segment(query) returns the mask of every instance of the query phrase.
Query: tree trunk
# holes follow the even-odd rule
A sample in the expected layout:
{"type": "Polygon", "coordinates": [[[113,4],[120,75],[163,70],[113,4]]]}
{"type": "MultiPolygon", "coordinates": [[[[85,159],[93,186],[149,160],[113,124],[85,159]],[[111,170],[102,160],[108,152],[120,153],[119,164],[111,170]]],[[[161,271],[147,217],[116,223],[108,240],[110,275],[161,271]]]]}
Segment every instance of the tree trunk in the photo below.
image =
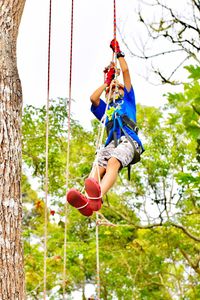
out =
{"type": "Polygon", "coordinates": [[[21,173],[21,124],[22,102],[22,93],[20,80],[18,74],[16,56],[16,45],[19,26],[25,2],[25,0],[1,0],[0,3],[0,299],[4,300],[20,300],[25,299],[25,291],[23,261],[23,253],[21,237],[22,209],[21,193],[20,189],[21,173]]]}

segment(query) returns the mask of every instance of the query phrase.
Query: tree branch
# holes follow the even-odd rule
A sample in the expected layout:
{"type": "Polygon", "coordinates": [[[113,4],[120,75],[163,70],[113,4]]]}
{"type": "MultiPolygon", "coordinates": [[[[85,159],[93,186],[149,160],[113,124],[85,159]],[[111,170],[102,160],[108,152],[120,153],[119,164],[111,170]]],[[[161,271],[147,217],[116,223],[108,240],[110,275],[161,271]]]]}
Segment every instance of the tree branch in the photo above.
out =
{"type": "MultiPolygon", "coordinates": [[[[129,52],[131,56],[132,56],[142,59],[146,59],[146,60],[157,57],[166,55],[167,54],[172,54],[177,52],[181,52],[185,50],[182,49],[176,49],[168,50],[164,51],[149,55],[146,55],[143,51],[143,55],[139,55],[133,52],[130,48],[126,42],[124,37],[122,35],[120,30],[118,29],[119,34],[123,43],[129,52]]],[[[151,37],[153,38],[152,35],[151,37]]]]}
{"type": "Polygon", "coordinates": [[[193,26],[190,24],[186,23],[186,22],[181,20],[180,18],[175,15],[171,8],[166,6],[166,5],[163,4],[158,1],[157,0],[158,4],[159,5],[163,8],[164,8],[169,11],[171,15],[175,20],[177,22],[184,26],[185,26],[190,29],[194,29],[193,30],[198,32],[199,34],[200,32],[200,31],[198,27],[197,28],[193,26]]]}
{"type": "Polygon", "coordinates": [[[193,269],[196,273],[200,274],[199,261],[199,259],[195,265],[193,261],[192,262],[189,256],[184,250],[179,248],[180,251],[185,258],[189,264],[193,269]]]}
{"type": "Polygon", "coordinates": [[[182,230],[187,236],[194,240],[198,242],[200,242],[200,238],[197,237],[190,233],[186,228],[181,225],[180,225],[170,222],[171,225],[182,230]]]}
{"type": "Polygon", "coordinates": [[[162,222],[152,224],[144,225],[134,224],[127,219],[127,217],[115,210],[110,207],[109,207],[110,209],[122,218],[127,221],[128,221],[128,224],[114,224],[112,225],[121,226],[128,226],[133,227],[139,229],[152,229],[156,227],[159,227],[164,225],[168,225],[168,224],[172,226],[182,230],[187,236],[194,240],[198,242],[200,242],[200,238],[192,234],[183,226],[182,225],[171,222],[164,223],[162,222]]]}
{"type": "Polygon", "coordinates": [[[196,1],[197,0],[192,0],[192,1],[197,9],[200,11],[200,2],[198,0],[196,1]]]}

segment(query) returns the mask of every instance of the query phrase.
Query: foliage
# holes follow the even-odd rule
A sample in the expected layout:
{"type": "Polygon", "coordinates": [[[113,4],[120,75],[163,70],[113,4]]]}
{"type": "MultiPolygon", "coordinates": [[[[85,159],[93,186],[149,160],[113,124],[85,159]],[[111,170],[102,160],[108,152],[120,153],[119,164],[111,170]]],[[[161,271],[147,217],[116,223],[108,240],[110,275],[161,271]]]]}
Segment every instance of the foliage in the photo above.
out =
{"type": "Polygon", "coordinates": [[[193,82],[185,83],[184,86],[184,93],[177,93],[173,94],[169,93],[168,96],[168,103],[167,108],[172,110],[169,120],[169,124],[173,125],[174,123],[178,123],[183,126],[190,136],[194,141],[194,144],[197,143],[196,147],[197,151],[197,160],[200,161],[200,80],[200,66],[189,66],[185,68],[190,72],[189,78],[191,78],[193,82]],[[176,113],[174,117],[173,110],[176,110],[176,113]]]}
{"type": "MultiPolygon", "coordinates": [[[[49,143],[48,156],[49,162],[48,166],[49,182],[49,191],[52,195],[63,196],[65,193],[65,181],[67,150],[68,146],[67,145],[68,134],[66,100],[62,99],[58,99],[57,101],[51,99],[51,104],[49,110],[49,143]]],[[[46,136],[45,132],[46,128],[46,107],[37,108],[30,105],[24,108],[23,126],[22,129],[24,138],[23,139],[23,157],[24,161],[33,171],[32,175],[40,180],[41,189],[44,187],[45,173],[45,142],[46,136]]],[[[71,174],[77,174],[74,176],[70,176],[71,180],[70,184],[73,185],[77,183],[77,178],[80,174],[79,182],[81,181],[81,177],[86,175],[90,169],[86,165],[85,157],[89,151],[90,147],[94,148],[93,134],[89,134],[83,130],[83,128],[75,121],[71,118],[70,123],[70,132],[73,137],[70,142],[70,147],[71,151],[70,156],[71,168],[70,170],[71,174]],[[79,156],[79,169],[73,165],[79,156]],[[79,143],[80,148],[76,147],[79,143]],[[80,172],[78,175],[76,171],[80,172]],[[76,176],[76,182],[74,179],[76,176]]]]}
{"type": "MultiPolygon", "coordinates": [[[[199,277],[200,273],[199,262],[200,241],[199,236],[199,213],[199,181],[198,158],[199,98],[198,66],[186,67],[190,73],[190,81],[184,85],[184,92],[177,94],[168,94],[168,103],[164,110],[153,107],[138,106],[138,118],[141,136],[146,147],[141,162],[132,167],[131,182],[127,182],[127,172],[124,168],[120,174],[118,182],[105,198],[101,213],[111,226],[99,226],[100,273],[101,279],[101,299],[152,299],[185,299],[194,300],[199,298],[199,277]]],[[[49,185],[47,265],[48,293],[51,299],[62,299],[64,225],[64,205],[67,140],[66,104],[62,98],[51,102],[50,111],[49,176],[49,185]]],[[[67,272],[66,285],[69,296],[74,290],[81,290],[85,300],[85,286],[89,283],[94,284],[96,275],[95,215],[90,218],[85,218],[72,207],[68,207],[67,230],[67,272]]],[[[23,186],[24,218],[24,239],[27,291],[29,299],[41,299],[43,287],[43,247],[44,201],[31,187],[26,177],[24,177],[23,186]]],[[[43,190],[45,155],[45,108],[37,108],[26,106],[23,118],[23,153],[24,163],[29,166],[39,180],[38,194],[43,190]]],[[[97,123],[93,122],[94,133],[84,130],[82,126],[72,119],[71,124],[70,157],[70,185],[81,189],[84,179],[89,173],[94,158],[97,123]]]]}

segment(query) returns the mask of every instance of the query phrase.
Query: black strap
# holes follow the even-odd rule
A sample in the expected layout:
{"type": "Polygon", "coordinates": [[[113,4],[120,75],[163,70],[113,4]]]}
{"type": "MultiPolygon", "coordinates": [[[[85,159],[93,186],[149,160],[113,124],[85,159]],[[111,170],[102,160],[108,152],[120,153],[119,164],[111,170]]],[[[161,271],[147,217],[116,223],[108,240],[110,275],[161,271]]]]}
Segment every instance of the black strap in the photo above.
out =
{"type": "Polygon", "coordinates": [[[130,181],[131,177],[131,164],[130,164],[127,166],[128,170],[128,181],[130,181]]]}
{"type": "Polygon", "coordinates": [[[121,128],[126,137],[129,141],[133,147],[134,151],[134,155],[133,159],[129,164],[127,167],[128,167],[128,178],[129,182],[131,178],[131,165],[135,164],[140,161],[141,158],[140,155],[139,151],[137,150],[134,142],[130,136],[128,135],[124,129],[125,128],[121,128]]]}
{"type": "Polygon", "coordinates": [[[108,136],[110,131],[113,127],[113,123],[114,124],[113,120],[110,120],[106,125],[106,131],[108,136]]]}
{"type": "MultiPolygon", "coordinates": [[[[125,115],[120,115],[122,116],[118,116],[121,118],[123,126],[124,126],[124,125],[128,127],[132,130],[133,130],[137,135],[139,130],[136,123],[127,116],[125,115]]],[[[106,124],[106,127],[107,135],[109,135],[110,130],[113,128],[114,122],[115,121],[111,120],[106,124]]]]}
{"type": "Polygon", "coordinates": [[[123,125],[127,126],[137,134],[138,134],[139,128],[138,128],[136,123],[127,116],[126,115],[122,115],[121,117],[123,125]]]}
{"type": "Polygon", "coordinates": [[[117,133],[116,131],[113,132],[113,136],[115,147],[117,147],[118,146],[117,133]]]}

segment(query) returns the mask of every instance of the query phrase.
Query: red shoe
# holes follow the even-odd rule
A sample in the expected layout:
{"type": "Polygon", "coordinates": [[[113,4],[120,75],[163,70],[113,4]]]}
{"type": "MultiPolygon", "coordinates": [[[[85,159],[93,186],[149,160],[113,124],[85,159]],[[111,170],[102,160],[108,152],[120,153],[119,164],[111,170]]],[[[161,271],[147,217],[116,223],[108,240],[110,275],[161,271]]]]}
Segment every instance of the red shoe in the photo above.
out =
{"type": "Polygon", "coordinates": [[[68,203],[72,205],[74,207],[78,209],[82,215],[87,216],[91,216],[93,212],[93,211],[91,207],[88,199],[82,194],[77,190],[73,188],[68,191],[66,196],[68,203]]]}
{"type": "Polygon", "coordinates": [[[92,178],[87,178],[85,181],[85,190],[87,194],[89,200],[90,206],[93,210],[93,211],[97,211],[100,210],[102,203],[101,189],[99,184],[96,179],[92,178]]]}

